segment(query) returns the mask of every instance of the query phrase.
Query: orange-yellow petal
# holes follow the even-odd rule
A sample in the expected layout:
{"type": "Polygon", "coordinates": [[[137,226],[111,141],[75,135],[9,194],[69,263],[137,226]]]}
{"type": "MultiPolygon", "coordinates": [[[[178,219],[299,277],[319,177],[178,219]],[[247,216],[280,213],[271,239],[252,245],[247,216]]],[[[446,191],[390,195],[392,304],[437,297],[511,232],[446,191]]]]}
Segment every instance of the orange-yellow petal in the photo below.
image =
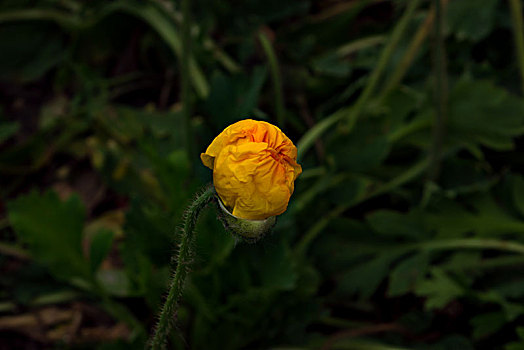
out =
{"type": "Polygon", "coordinates": [[[296,163],[297,151],[290,139],[277,127],[265,122],[246,119],[231,125],[215,138],[201,158],[204,165],[212,169],[214,185],[219,196],[226,206],[232,210],[233,215],[247,219],[263,219],[283,213],[286,209],[291,195],[294,189],[294,181],[301,172],[301,167],[296,163]]]}

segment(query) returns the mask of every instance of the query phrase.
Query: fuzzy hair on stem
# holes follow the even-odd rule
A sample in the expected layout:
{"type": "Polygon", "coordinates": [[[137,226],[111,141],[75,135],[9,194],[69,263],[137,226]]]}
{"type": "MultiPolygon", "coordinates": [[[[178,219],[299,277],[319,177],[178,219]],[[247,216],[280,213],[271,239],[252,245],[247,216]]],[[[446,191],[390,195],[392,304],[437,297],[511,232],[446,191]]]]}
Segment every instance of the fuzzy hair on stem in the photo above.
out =
{"type": "Polygon", "coordinates": [[[190,270],[192,251],[192,243],[194,235],[194,230],[200,213],[213,199],[216,193],[213,185],[208,185],[192,202],[185,212],[184,219],[184,224],[181,232],[181,238],[177,260],[177,264],[170,282],[169,291],[159,317],[158,323],[155,329],[154,334],[150,342],[150,348],[153,350],[162,350],[166,349],[168,337],[174,325],[178,302],[181,296],[185,280],[190,270]]]}

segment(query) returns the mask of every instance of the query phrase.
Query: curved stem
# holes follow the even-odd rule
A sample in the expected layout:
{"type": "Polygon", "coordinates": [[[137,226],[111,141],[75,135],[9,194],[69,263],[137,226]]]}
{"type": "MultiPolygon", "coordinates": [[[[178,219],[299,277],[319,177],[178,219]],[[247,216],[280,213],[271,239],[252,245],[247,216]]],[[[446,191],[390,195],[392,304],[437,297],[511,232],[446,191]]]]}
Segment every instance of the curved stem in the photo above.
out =
{"type": "Polygon", "coordinates": [[[435,12],[435,40],[434,55],[435,103],[436,111],[434,119],[432,142],[429,153],[430,164],[428,168],[427,180],[434,183],[438,178],[440,170],[440,165],[442,158],[442,149],[445,124],[447,119],[448,103],[448,87],[446,65],[446,54],[443,29],[444,25],[443,10],[441,0],[434,0],[435,12]]]}
{"type": "Polygon", "coordinates": [[[387,65],[410,22],[421,0],[414,0],[409,2],[403,15],[399,20],[390,37],[387,44],[383,49],[381,53],[378,61],[370,76],[364,89],[353,106],[342,108],[324,119],[306,132],[298,142],[297,146],[298,150],[298,156],[302,158],[317,138],[321,137],[323,133],[340,121],[346,119],[346,132],[349,133],[355,124],[364,106],[369,100],[374,92],[387,65]]]}
{"type": "Polygon", "coordinates": [[[191,89],[189,72],[189,68],[191,53],[191,39],[190,30],[191,26],[190,21],[190,4],[189,0],[181,0],[181,8],[183,17],[182,28],[182,54],[180,62],[181,86],[182,116],[183,114],[183,127],[185,138],[185,146],[189,162],[193,164],[192,158],[194,159],[193,141],[191,123],[191,89]]]}
{"type": "Polygon", "coordinates": [[[277,57],[274,49],[269,39],[265,33],[262,30],[259,34],[259,39],[262,47],[267,57],[269,65],[273,83],[273,87],[275,96],[275,111],[279,127],[284,128],[285,118],[285,111],[283,95],[282,88],[282,82],[280,69],[277,57]]]}
{"type": "Polygon", "coordinates": [[[169,293],[163,306],[155,332],[151,344],[151,350],[166,349],[167,338],[173,326],[174,321],[174,317],[186,277],[189,271],[191,252],[191,245],[194,231],[197,220],[200,213],[214,197],[215,191],[213,186],[209,185],[201,194],[197,196],[187,209],[184,219],[183,231],[181,233],[181,240],[176,268],[171,280],[169,293]]]}
{"type": "MultiPolygon", "coordinates": [[[[380,102],[388,93],[399,85],[411,66],[418,53],[420,48],[424,41],[431,31],[435,17],[435,7],[432,7],[428,13],[424,22],[422,23],[412,39],[408,47],[391,75],[388,79],[378,99],[380,102]]],[[[444,11],[449,1],[450,0],[440,0],[442,9],[444,11]]]]}
{"type": "Polygon", "coordinates": [[[378,187],[374,190],[352,200],[341,204],[321,219],[306,232],[294,248],[294,252],[297,256],[302,257],[304,256],[311,243],[329,224],[333,219],[338,217],[347,210],[354,206],[372,198],[386,193],[407,183],[418,177],[427,167],[428,163],[427,159],[423,159],[407,170],[396,177],[378,187]]]}
{"type": "Polygon", "coordinates": [[[409,2],[403,15],[394,29],[389,39],[387,44],[382,51],[375,67],[370,76],[367,84],[355,103],[347,117],[347,122],[348,130],[352,129],[361,113],[364,106],[367,103],[374,92],[379,82],[383,72],[387,69],[387,64],[393,55],[396,48],[408,26],[419,4],[420,0],[414,0],[409,2]]]}
{"type": "Polygon", "coordinates": [[[512,252],[520,254],[524,254],[524,245],[520,243],[512,241],[508,241],[492,239],[476,238],[463,238],[465,239],[460,239],[438,240],[425,242],[413,245],[412,248],[420,250],[436,250],[459,249],[492,249],[512,252]]]}

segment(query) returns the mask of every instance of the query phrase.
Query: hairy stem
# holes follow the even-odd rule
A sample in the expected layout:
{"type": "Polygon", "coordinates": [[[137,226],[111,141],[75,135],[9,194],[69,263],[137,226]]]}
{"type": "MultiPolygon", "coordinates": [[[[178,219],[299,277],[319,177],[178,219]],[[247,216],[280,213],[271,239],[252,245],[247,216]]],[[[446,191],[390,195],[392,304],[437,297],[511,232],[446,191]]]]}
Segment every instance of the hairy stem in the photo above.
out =
{"type": "Polygon", "coordinates": [[[181,233],[181,240],[176,268],[173,274],[168,295],[162,308],[158,323],[151,344],[151,349],[156,350],[165,349],[167,344],[167,339],[173,326],[174,318],[185,280],[189,271],[191,252],[191,247],[195,226],[200,213],[214,197],[215,191],[214,186],[210,185],[199,195],[198,195],[188,208],[185,215],[183,229],[181,233]]]}

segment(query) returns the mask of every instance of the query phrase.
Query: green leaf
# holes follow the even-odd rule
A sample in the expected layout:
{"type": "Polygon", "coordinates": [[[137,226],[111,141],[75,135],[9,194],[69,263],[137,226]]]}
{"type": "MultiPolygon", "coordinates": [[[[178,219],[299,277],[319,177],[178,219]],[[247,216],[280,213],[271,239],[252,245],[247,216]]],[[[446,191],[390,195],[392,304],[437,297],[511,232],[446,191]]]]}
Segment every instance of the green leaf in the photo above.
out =
{"type": "Polygon", "coordinates": [[[513,138],[524,133],[524,101],[510,94],[505,90],[496,86],[491,82],[483,80],[477,81],[466,78],[462,78],[454,87],[450,93],[448,126],[450,142],[467,147],[474,147],[481,145],[498,150],[508,150],[513,148],[513,138]]]}
{"type": "Polygon", "coordinates": [[[266,287],[278,290],[291,290],[295,287],[297,279],[297,274],[294,267],[295,263],[293,262],[292,257],[284,241],[281,239],[278,243],[269,250],[265,250],[259,260],[261,268],[260,270],[261,278],[264,287],[266,287]]]}
{"type": "Polygon", "coordinates": [[[496,7],[499,0],[462,0],[458,1],[451,1],[447,7],[446,19],[450,28],[460,40],[468,39],[474,41],[478,41],[484,38],[492,31],[495,21],[497,12],[496,7]],[[472,16],[473,12],[476,15],[472,16]]]}
{"type": "Polygon", "coordinates": [[[106,257],[110,251],[113,241],[114,236],[114,232],[110,230],[106,229],[101,229],[96,232],[91,238],[90,251],[89,257],[90,257],[91,270],[96,271],[99,267],[102,262],[106,257]]]}
{"type": "Polygon", "coordinates": [[[313,70],[318,73],[322,74],[336,78],[344,78],[350,75],[352,70],[350,62],[346,60],[335,52],[330,52],[315,59],[312,63],[313,70]]]}
{"type": "Polygon", "coordinates": [[[460,251],[453,253],[449,254],[448,258],[439,265],[443,267],[447,270],[459,271],[455,273],[464,273],[471,278],[473,278],[479,274],[481,274],[481,270],[477,269],[476,266],[481,266],[483,262],[482,257],[482,253],[478,251],[460,251]],[[469,267],[469,269],[464,270],[464,267],[469,267]]]}
{"type": "Polygon", "coordinates": [[[236,240],[234,236],[224,232],[223,227],[217,219],[214,210],[210,208],[202,213],[199,219],[199,225],[201,229],[197,228],[198,233],[195,238],[196,253],[200,258],[200,262],[205,263],[209,268],[222,266],[227,263],[230,256],[238,242],[236,240]]]}
{"type": "Polygon", "coordinates": [[[428,236],[427,232],[420,214],[415,211],[405,214],[399,212],[388,210],[379,210],[370,214],[366,217],[366,221],[369,223],[373,230],[382,235],[413,239],[416,240],[420,240],[428,236]]]}
{"type": "Polygon", "coordinates": [[[404,260],[396,266],[390,276],[390,279],[388,291],[388,295],[392,297],[400,296],[409,292],[413,291],[418,281],[424,278],[427,269],[429,264],[429,255],[426,253],[419,253],[421,254],[416,254],[404,260]]]}
{"type": "Polygon", "coordinates": [[[524,278],[513,277],[513,279],[505,282],[493,288],[495,290],[499,293],[505,297],[512,299],[518,299],[524,297],[524,278]]]}
{"type": "Polygon", "coordinates": [[[517,327],[516,330],[516,332],[520,339],[524,340],[524,327],[517,327]]]}
{"type": "Polygon", "coordinates": [[[437,267],[432,269],[430,278],[420,281],[415,288],[415,293],[419,296],[426,297],[425,307],[429,310],[441,308],[445,306],[453,300],[461,296],[464,292],[461,286],[460,286],[447,275],[444,271],[437,267]]]}
{"type": "MultiPolygon", "coordinates": [[[[174,24],[174,20],[165,15],[165,11],[162,11],[158,8],[150,3],[135,3],[123,1],[117,1],[106,7],[106,15],[114,11],[121,11],[126,12],[143,20],[153,28],[165,42],[176,56],[181,60],[182,54],[182,45],[181,38],[177,29],[174,24]]],[[[204,74],[193,56],[189,58],[189,68],[191,82],[197,94],[201,98],[206,98],[209,92],[209,86],[204,74]]]]}
{"type": "Polygon", "coordinates": [[[514,342],[510,343],[505,346],[505,350],[524,350],[524,342],[514,342]]]}
{"type": "MultiPolygon", "coordinates": [[[[348,205],[351,203],[356,203],[363,199],[368,192],[370,186],[371,180],[367,180],[364,178],[355,178],[339,176],[340,177],[336,178],[329,184],[333,188],[328,188],[326,192],[326,199],[334,203],[348,205]]],[[[310,197],[309,200],[314,199],[310,197]]]]}
{"type": "Polygon", "coordinates": [[[183,139],[183,130],[177,127],[182,123],[183,117],[181,110],[169,111],[165,112],[161,111],[151,111],[146,109],[140,110],[120,106],[117,110],[121,110],[135,114],[140,124],[152,132],[157,139],[168,138],[172,138],[178,142],[172,146],[177,147],[181,147],[184,143],[179,139],[183,139]]]}
{"type": "Polygon", "coordinates": [[[343,170],[349,170],[353,172],[362,172],[370,170],[380,165],[386,158],[390,150],[390,144],[387,138],[378,132],[376,123],[369,122],[357,126],[355,130],[351,133],[351,138],[343,134],[338,135],[328,146],[328,151],[333,154],[337,167],[343,170]]]}
{"type": "Polygon", "coordinates": [[[314,260],[321,270],[331,274],[337,274],[341,271],[347,270],[348,266],[352,266],[358,263],[364,263],[368,261],[370,255],[384,250],[384,246],[390,247],[381,240],[380,245],[376,240],[376,235],[364,224],[359,221],[347,218],[339,218],[331,220],[326,230],[329,234],[320,235],[311,248],[314,260]],[[350,238],[347,232],[351,232],[350,238]]]}
{"type": "Polygon", "coordinates": [[[96,275],[98,281],[107,292],[113,295],[122,297],[129,296],[131,289],[131,283],[126,272],[124,270],[114,269],[109,269],[107,270],[99,270],[96,275]]]}
{"type": "Polygon", "coordinates": [[[10,23],[0,26],[0,63],[0,78],[7,79],[14,79],[24,81],[29,81],[37,79],[65,58],[64,35],[54,26],[48,23],[42,22],[22,23],[10,23]]]}
{"type": "MultiPolygon", "coordinates": [[[[109,133],[111,133],[112,137],[121,142],[126,144],[141,137],[143,133],[143,125],[138,116],[140,115],[135,110],[128,108],[119,108],[115,110],[108,108],[100,118],[98,118],[98,122],[104,126],[109,133]]],[[[149,116],[152,120],[151,116],[149,116]]]]}
{"type": "Polygon", "coordinates": [[[473,339],[479,339],[485,337],[492,334],[496,332],[500,329],[506,324],[507,320],[503,312],[492,312],[478,315],[472,318],[470,322],[473,328],[473,339]]]}
{"type": "Polygon", "coordinates": [[[515,176],[513,182],[513,199],[517,208],[522,216],[523,214],[524,216],[524,178],[521,176],[515,176]]]}
{"type": "Polygon", "coordinates": [[[0,143],[4,142],[5,141],[11,137],[19,130],[20,126],[20,124],[16,122],[2,122],[4,123],[0,123],[0,143]]]}
{"type": "Polygon", "coordinates": [[[425,215],[426,225],[435,229],[439,238],[444,238],[459,237],[472,232],[476,235],[482,237],[494,237],[509,233],[524,232],[524,222],[514,217],[503,208],[494,199],[491,194],[479,194],[471,197],[468,205],[470,208],[460,205],[454,201],[450,201],[442,199],[437,207],[432,209],[425,215]]]}
{"type": "Polygon", "coordinates": [[[524,327],[517,327],[516,330],[516,332],[520,339],[520,341],[510,343],[505,346],[505,350],[524,350],[524,327]]]}
{"type": "Polygon", "coordinates": [[[493,177],[486,173],[485,169],[478,166],[478,161],[471,159],[466,160],[462,159],[452,158],[443,162],[442,171],[439,178],[439,185],[445,192],[445,196],[449,198],[455,198],[460,195],[476,193],[477,192],[486,192],[493,186],[496,181],[493,177]]]}
{"type": "Polygon", "coordinates": [[[129,210],[127,211],[124,229],[126,234],[125,240],[123,243],[121,253],[124,260],[131,273],[134,277],[138,277],[141,269],[141,261],[137,256],[139,255],[147,258],[148,263],[160,266],[168,265],[173,253],[173,234],[176,232],[170,224],[170,220],[160,208],[147,201],[140,197],[136,197],[132,199],[129,210]]]}
{"type": "Polygon", "coordinates": [[[381,282],[386,276],[389,270],[389,267],[394,260],[398,258],[398,254],[384,254],[356,266],[352,269],[342,275],[339,281],[337,292],[346,295],[358,294],[362,298],[369,298],[376,290],[381,282]]]}
{"type": "Polygon", "coordinates": [[[415,110],[417,106],[421,101],[423,95],[419,92],[407,88],[403,85],[402,89],[395,89],[389,92],[381,101],[384,115],[384,121],[387,126],[387,130],[394,135],[400,135],[408,128],[410,123],[406,122],[411,113],[415,110]]]}
{"type": "Polygon", "coordinates": [[[217,71],[212,75],[211,82],[211,87],[209,95],[205,102],[204,107],[208,114],[212,115],[216,126],[221,129],[238,120],[243,119],[249,116],[257,106],[262,87],[266,79],[267,73],[266,68],[258,66],[254,69],[250,76],[245,74],[238,74],[229,76],[217,71]]]}
{"type": "Polygon", "coordinates": [[[444,337],[435,344],[435,345],[426,347],[429,350],[475,350],[469,339],[463,336],[459,335],[450,335],[444,337]]]}
{"type": "Polygon", "coordinates": [[[40,195],[34,191],[27,195],[21,196],[8,203],[8,217],[15,231],[22,241],[27,244],[31,255],[39,262],[47,266],[56,277],[62,279],[69,279],[77,277],[87,277],[89,269],[89,265],[82,253],[82,233],[84,224],[85,210],[81,201],[75,194],[66,201],[61,201],[56,193],[50,190],[40,195]]]}
{"type": "Polygon", "coordinates": [[[479,300],[490,303],[494,303],[500,305],[505,314],[507,323],[514,320],[518,317],[524,314],[524,306],[518,303],[511,302],[495,289],[489,289],[485,292],[478,292],[477,296],[479,300]]]}

